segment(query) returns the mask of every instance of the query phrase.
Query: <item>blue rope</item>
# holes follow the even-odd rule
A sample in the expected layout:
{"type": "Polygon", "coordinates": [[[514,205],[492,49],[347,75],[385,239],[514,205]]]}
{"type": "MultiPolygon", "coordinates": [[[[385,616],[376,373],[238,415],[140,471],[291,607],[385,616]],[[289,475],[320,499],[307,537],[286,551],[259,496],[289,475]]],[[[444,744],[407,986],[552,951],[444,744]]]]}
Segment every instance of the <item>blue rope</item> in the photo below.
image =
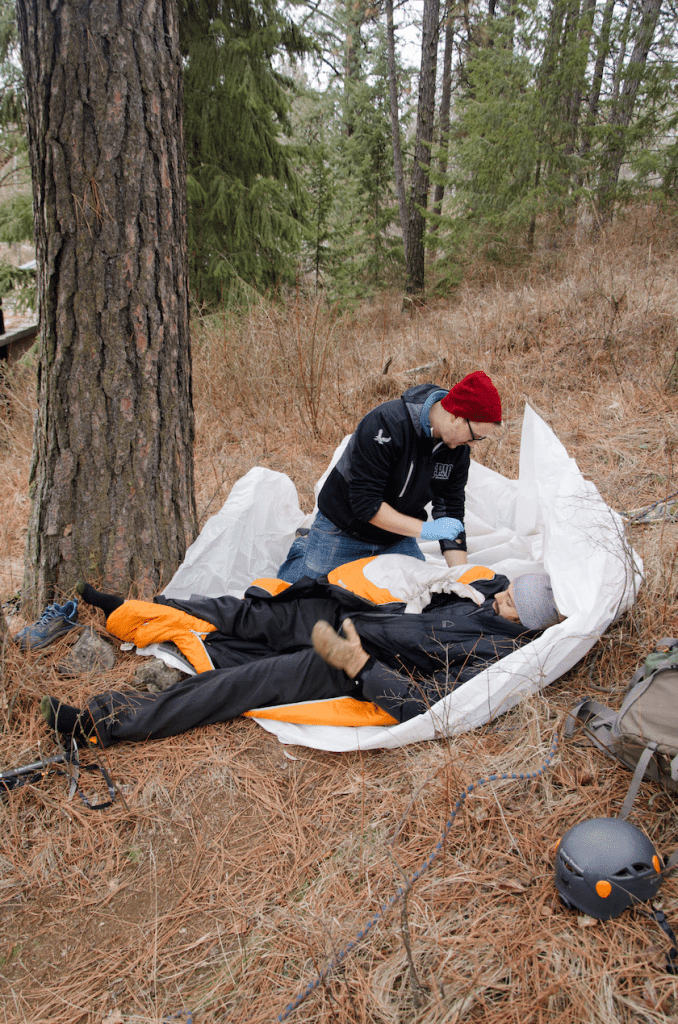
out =
{"type": "Polygon", "coordinates": [[[285,1021],[301,1004],[329,975],[334,967],[340,964],[368,933],[402,897],[413,884],[426,873],[442,849],[452,824],[469,795],[477,789],[491,782],[507,780],[532,780],[542,775],[550,765],[555,753],[559,737],[556,731],[547,756],[540,768],[530,773],[496,773],[471,783],[460,795],[444,827],[440,838],[432,852],[410,879],[406,886],[400,886],[358,932],[355,938],[346,944],[335,957],[302,992],[295,997],[275,1019],[278,1023],[285,1021]]]}
{"type": "Polygon", "coordinates": [[[628,520],[629,524],[640,521],[642,523],[642,517],[646,515],[660,505],[666,504],[667,508],[666,510],[668,513],[668,504],[678,497],[678,491],[670,495],[651,504],[632,511],[624,511],[619,514],[623,517],[628,520]]]}

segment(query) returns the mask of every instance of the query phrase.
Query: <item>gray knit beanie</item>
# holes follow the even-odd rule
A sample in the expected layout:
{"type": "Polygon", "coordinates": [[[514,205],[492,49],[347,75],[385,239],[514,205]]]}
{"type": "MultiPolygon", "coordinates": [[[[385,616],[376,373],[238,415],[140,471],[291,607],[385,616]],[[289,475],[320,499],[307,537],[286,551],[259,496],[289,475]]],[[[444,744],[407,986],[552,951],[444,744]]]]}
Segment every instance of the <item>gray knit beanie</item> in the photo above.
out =
{"type": "Polygon", "coordinates": [[[550,579],[547,574],[538,574],[534,573],[518,576],[512,582],[512,588],[515,607],[522,624],[532,630],[544,629],[560,621],[560,616],[554,600],[550,579]]]}

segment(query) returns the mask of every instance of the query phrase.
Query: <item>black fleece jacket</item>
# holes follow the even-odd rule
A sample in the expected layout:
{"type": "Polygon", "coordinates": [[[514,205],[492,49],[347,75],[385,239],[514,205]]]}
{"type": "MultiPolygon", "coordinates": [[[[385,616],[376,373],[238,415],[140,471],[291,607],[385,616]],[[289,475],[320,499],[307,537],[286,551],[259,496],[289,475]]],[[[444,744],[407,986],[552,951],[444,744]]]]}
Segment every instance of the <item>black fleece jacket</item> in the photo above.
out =
{"type": "MultiPolygon", "coordinates": [[[[470,449],[464,445],[451,449],[437,439],[426,436],[420,424],[420,414],[426,400],[437,387],[430,383],[408,389],[400,398],[378,405],[360,421],[337,464],[329,475],[318,497],[319,510],[330,521],[350,535],[387,546],[398,542],[403,538],[369,524],[383,501],[399,512],[426,521],[426,505],[432,501],[433,519],[449,516],[464,521],[465,490],[470,462],[470,449]]],[[[440,541],[441,550],[454,549],[466,550],[465,532],[454,541],[440,541]]]]}

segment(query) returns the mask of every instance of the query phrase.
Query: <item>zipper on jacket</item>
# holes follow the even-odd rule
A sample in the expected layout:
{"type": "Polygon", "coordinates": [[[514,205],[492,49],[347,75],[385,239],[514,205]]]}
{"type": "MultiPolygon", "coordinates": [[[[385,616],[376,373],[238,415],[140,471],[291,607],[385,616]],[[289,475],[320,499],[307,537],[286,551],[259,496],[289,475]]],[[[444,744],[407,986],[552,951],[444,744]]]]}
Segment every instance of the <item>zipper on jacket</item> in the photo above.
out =
{"type": "Polygon", "coordinates": [[[209,634],[203,633],[202,634],[195,630],[191,629],[190,632],[198,639],[202,646],[204,652],[210,664],[213,671],[215,667],[214,663],[209,652],[205,643],[205,637],[209,634]]]}
{"type": "Polygon", "coordinates": [[[398,497],[402,498],[406,490],[410,480],[413,471],[414,465],[414,461],[412,461],[410,465],[409,471],[403,488],[398,497]]]}

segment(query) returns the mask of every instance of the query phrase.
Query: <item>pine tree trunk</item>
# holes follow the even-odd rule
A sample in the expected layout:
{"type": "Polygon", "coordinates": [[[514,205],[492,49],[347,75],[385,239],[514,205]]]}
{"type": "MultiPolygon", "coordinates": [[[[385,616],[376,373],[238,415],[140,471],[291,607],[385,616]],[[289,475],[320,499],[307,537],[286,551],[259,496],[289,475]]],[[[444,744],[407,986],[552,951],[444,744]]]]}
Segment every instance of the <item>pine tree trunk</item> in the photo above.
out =
{"type": "Polygon", "coordinates": [[[616,0],[607,0],[603,15],[603,17],[596,55],[596,60],[590,89],[587,116],[580,151],[580,157],[584,159],[590,150],[592,130],[597,118],[605,66],[610,50],[610,34],[614,9],[616,0]]]}
{"type": "MultiPolygon", "coordinates": [[[[446,19],[445,43],[444,48],[441,101],[440,108],[440,154],[438,162],[438,172],[442,178],[447,172],[449,137],[452,73],[452,56],[454,37],[454,16],[450,10],[446,19]]],[[[444,196],[444,185],[441,181],[436,184],[434,192],[433,211],[436,217],[440,217],[442,210],[442,203],[444,196]]],[[[431,229],[433,233],[437,232],[439,224],[435,222],[431,229]]]]}
{"type": "Polygon", "coordinates": [[[353,86],[360,79],[362,60],[362,47],[361,32],[366,17],[365,0],[354,0],[346,5],[345,10],[347,19],[346,30],[346,51],[344,77],[345,111],[345,132],[347,139],[353,135],[355,128],[354,122],[355,112],[353,108],[353,86]]]}
{"type": "Polygon", "coordinates": [[[409,295],[423,295],[425,286],[424,211],[427,206],[429,183],[428,169],[431,161],[431,145],[433,138],[438,39],[439,35],[439,0],[424,0],[422,31],[422,53],[419,86],[417,125],[409,211],[409,217],[406,290],[409,295]]]}
{"type": "Polygon", "coordinates": [[[396,63],[393,12],[393,0],[386,0],[387,32],[387,52],[389,80],[390,113],[396,192],[398,200],[400,221],[403,238],[405,256],[407,262],[408,244],[408,226],[407,201],[403,168],[398,106],[397,72],[396,63]]]}
{"type": "Polygon", "coordinates": [[[576,52],[570,60],[572,80],[571,91],[566,102],[566,119],[568,126],[568,135],[564,150],[566,157],[574,153],[576,146],[583,95],[586,85],[586,69],[589,57],[589,51],[596,5],[596,0],[584,0],[577,26],[577,45],[576,52]]]}
{"type": "Polygon", "coordinates": [[[182,91],[176,5],[172,0],[147,0],[137,5],[119,5],[112,0],[18,0],[21,47],[28,99],[30,158],[33,180],[41,332],[38,401],[30,491],[32,500],[25,561],[24,606],[39,608],[57,596],[69,593],[79,577],[101,582],[110,590],[149,596],[169,580],[197,531],[193,485],[193,424],[186,260],[186,175],[182,119],[182,91]]]}
{"type": "Polygon", "coordinates": [[[467,69],[471,59],[472,49],[474,41],[470,10],[470,0],[461,0],[460,7],[460,16],[463,28],[458,44],[458,59],[457,76],[458,86],[462,92],[466,92],[470,96],[474,95],[470,83],[467,69]]]}
{"type": "MultiPolygon", "coordinates": [[[[558,64],[563,36],[563,28],[568,8],[568,0],[552,0],[550,8],[541,64],[538,69],[536,81],[536,90],[539,101],[540,114],[536,135],[536,158],[534,170],[534,191],[536,200],[543,167],[545,178],[548,166],[547,159],[549,138],[553,136],[558,119],[558,106],[561,99],[558,76],[558,64]]],[[[527,233],[527,246],[531,251],[534,246],[537,217],[537,207],[534,203],[527,233]]]]}
{"type": "MultiPolygon", "coordinates": [[[[536,231],[536,222],[537,218],[535,210],[530,219],[527,235],[527,247],[531,252],[534,248],[534,244],[536,231]]],[[[534,177],[534,187],[536,192],[539,186],[541,171],[541,162],[538,158],[536,165],[534,177]]]]}
{"type": "Polygon", "coordinates": [[[635,37],[634,47],[623,75],[623,81],[618,98],[614,104],[609,122],[611,133],[602,164],[598,197],[601,214],[604,219],[611,219],[613,210],[614,195],[626,149],[627,129],[631,121],[638,89],[646,66],[647,58],[653,39],[661,8],[662,0],[643,0],[640,21],[635,37]]]}
{"type": "Polygon", "coordinates": [[[628,0],[627,8],[619,35],[619,49],[615,61],[611,98],[612,106],[618,102],[619,92],[622,77],[625,67],[626,52],[632,19],[635,9],[636,0],[628,0]]]}

